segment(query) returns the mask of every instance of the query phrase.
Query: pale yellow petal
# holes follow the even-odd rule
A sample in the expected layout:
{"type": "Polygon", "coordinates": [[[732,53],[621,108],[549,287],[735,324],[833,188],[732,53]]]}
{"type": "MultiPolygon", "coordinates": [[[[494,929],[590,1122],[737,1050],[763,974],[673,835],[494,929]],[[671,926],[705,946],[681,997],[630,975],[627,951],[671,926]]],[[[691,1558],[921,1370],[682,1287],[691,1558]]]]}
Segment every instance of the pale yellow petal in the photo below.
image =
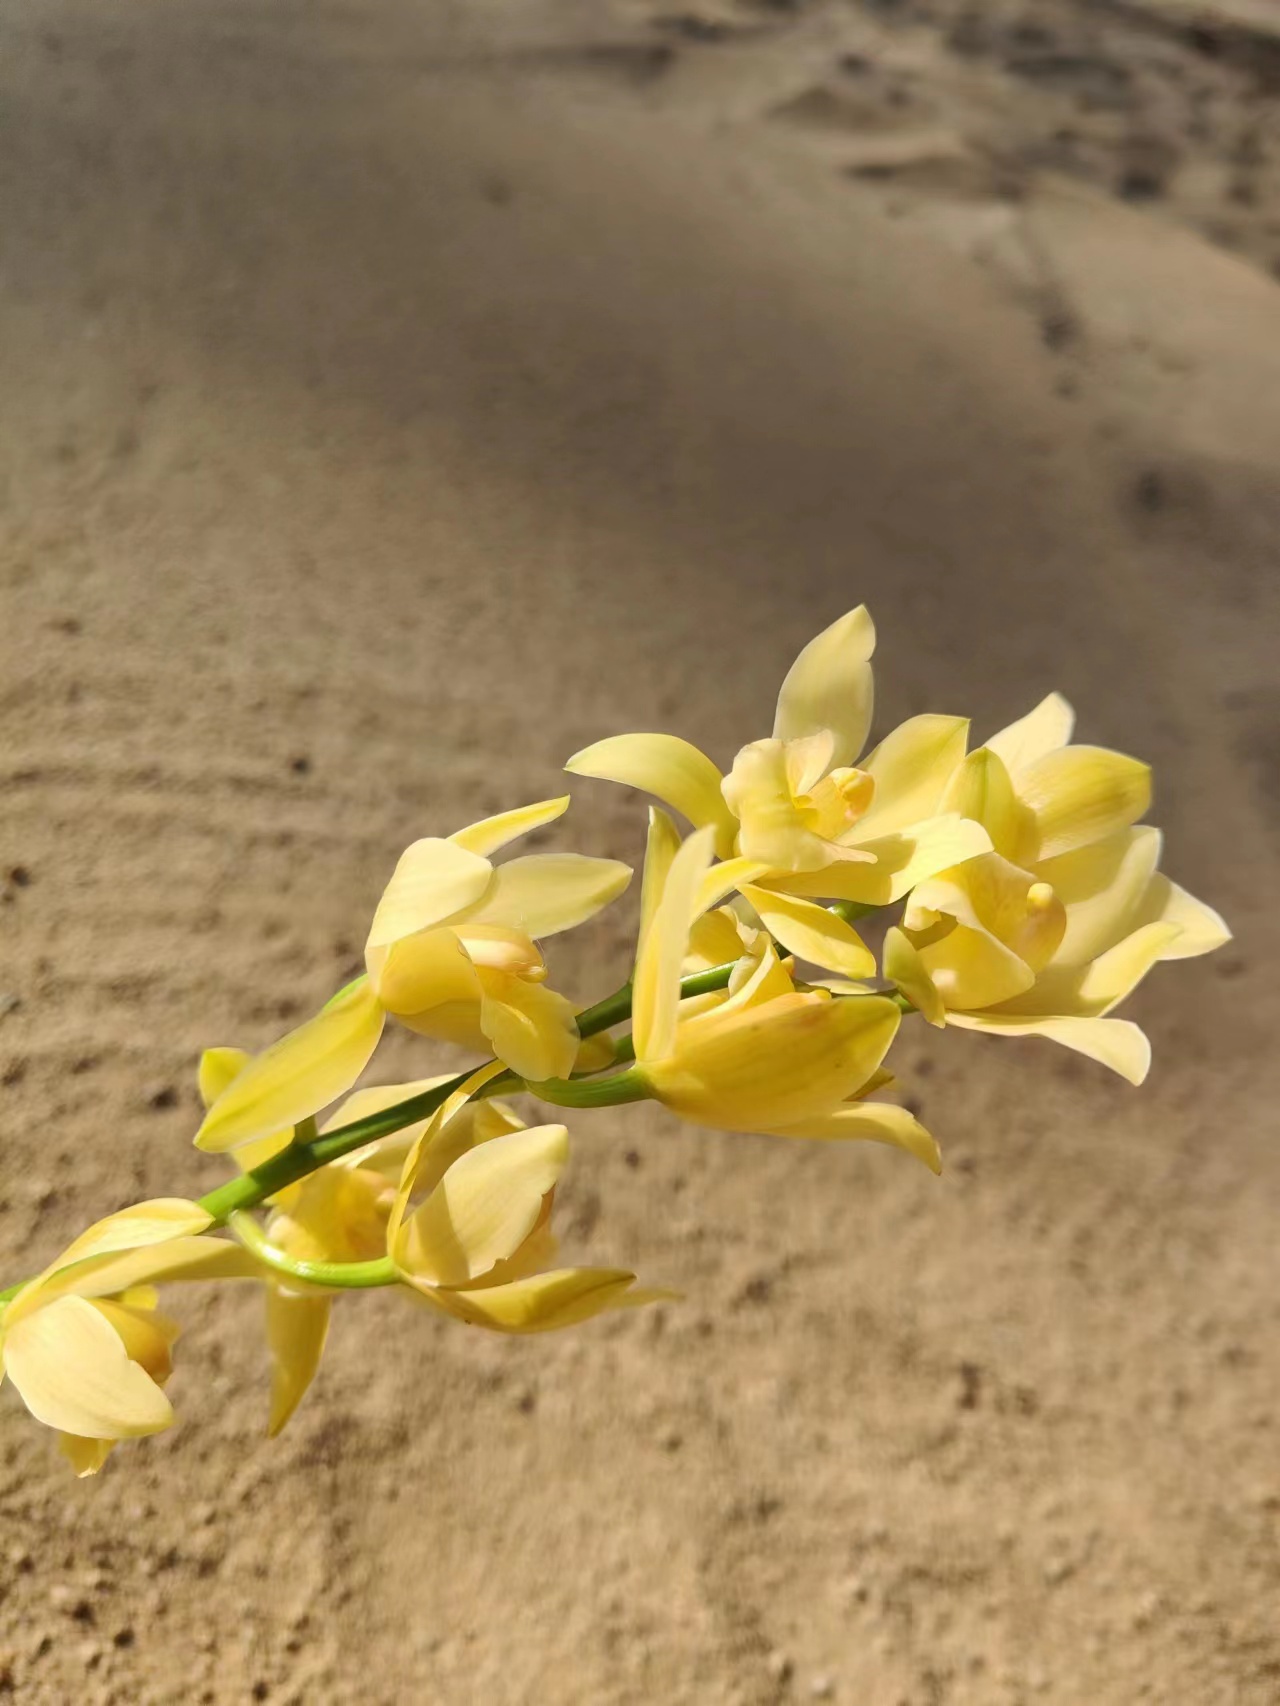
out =
{"type": "Polygon", "coordinates": [[[455,833],[448,838],[451,843],[483,858],[487,858],[510,842],[558,819],[571,803],[568,795],[519,808],[481,820],[455,833]]]}
{"type": "Polygon", "coordinates": [[[59,1435],[59,1447],[73,1469],[77,1477],[82,1479],[99,1472],[117,1443],[113,1440],[86,1439],[73,1434],[63,1433],[59,1435]]]}
{"type": "Polygon", "coordinates": [[[539,1274],[501,1286],[460,1291],[441,1291],[434,1294],[436,1301],[469,1324],[507,1333],[529,1333],[553,1330],[578,1324],[605,1311],[629,1304],[635,1296],[627,1296],[636,1278],[630,1271],[615,1269],[570,1268],[539,1274]]]}
{"type": "Polygon", "coordinates": [[[367,948],[379,948],[444,922],[476,903],[485,893],[494,875],[490,861],[453,841],[427,837],[414,843],[403,853],[377,907],[368,936],[367,948]]]}
{"type": "Polygon", "coordinates": [[[534,1083],[571,1074],[581,1040],[577,1027],[575,1007],[569,1000],[545,984],[484,969],[480,973],[481,990],[480,1025],[495,1055],[518,1076],[534,1083]]]}
{"type": "Polygon", "coordinates": [[[734,962],[743,954],[744,944],[738,919],[730,908],[721,907],[707,913],[696,919],[691,931],[688,949],[681,968],[686,975],[734,962]]]}
{"type": "Polygon", "coordinates": [[[1141,1085],[1149,1071],[1151,1056],[1149,1041],[1138,1026],[1128,1021],[1105,1018],[1061,1017],[1019,1017],[1008,1015],[955,1013],[948,1016],[950,1025],[998,1036],[1038,1036],[1056,1042],[1103,1064],[1135,1085],[1141,1085]]]}
{"type": "Polygon", "coordinates": [[[456,1003],[479,1002],[479,986],[473,964],[452,928],[426,931],[382,948],[370,950],[366,957],[371,986],[384,1008],[407,1024],[435,1008],[456,1003]]]}
{"type": "Polygon", "coordinates": [[[617,1047],[607,1031],[592,1035],[582,1040],[574,1060],[573,1073],[579,1075],[590,1075],[604,1070],[613,1065],[617,1058],[617,1047]]]}
{"type": "Polygon", "coordinates": [[[944,815],[913,826],[903,832],[858,843],[858,850],[869,857],[866,863],[837,863],[822,870],[771,877],[768,886],[806,897],[852,900],[875,908],[899,901],[919,883],[944,870],[990,851],[990,837],[980,824],[952,815],[944,815]]]}
{"type": "Polygon", "coordinates": [[[850,924],[836,914],[812,902],[747,884],[742,891],[771,935],[799,959],[822,967],[840,976],[855,979],[875,975],[875,957],[850,924]]]}
{"type": "Polygon", "coordinates": [[[59,1256],[47,1271],[52,1272],[87,1258],[166,1242],[176,1237],[198,1234],[212,1225],[212,1217],[194,1201],[178,1198],[150,1199],[117,1212],[97,1222],[76,1238],[59,1256]]]}
{"type": "Polygon", "coordinates": [[[387,1245],[389,1252],[393,1250],[414,1191],[421,1185],[432,1189],[439,1176],[430,1166],[436,1144],[449,1144],[448,1128],[473,1097],[492,1079],[504,1070],[501,1061],[489,1061],[473,1072],[444,1102],[413,1143],[406,1157],[388,1220],[387,1245]]]}
{"type": "Polygon", "coordinates": [[[718,906],[726,897],[746,884],[755,882],[769,875],[770,867],[762,862],[739,857],[734,857],[715,864],[707,871],[700,884],[694,910],[700,914],[718,906]]]}
{"type": "Polygon", "coordinates": [[[1161,849],[1161,832],[1149,826],[1123,829],[1101,840],[1039,863],[1036,876],[1051,885],[1066,909],[1066,931],[1054,958],[1057,965],[1080,966],[1097,957],[1145,920],[1139,914],[1140,904],[1148,891],[1161,849]]]}
{"type": "Polygon", "coordinates": [[[1097,747],[1071,746],[1049,753],[1017,773],[1015,780],[1020,799],[1033,811],[1038,840],[1037,859],[1050,859],[1108,836],[1136,822],[1148,809],[1151,797],[1150,767],[1127,755],[1097,747]]]}
{"type": "Polygon", "coordinates": [[[873,777],[874,791],[870,807],[857,825],[857,842],[907,829],[935,815],[941,808],[944,792],[965,755],[969,724],[967,719],[926,713],[907,720],[890,733],[858,767],[873,777]]]}
{"type": "Polygon", "coordinates": [[[201,1057],[198,1072],[198,1089],[202,1105],[208,1110],[248,1064],[252,1057],[246,1050],[230,1047],[219,1047],[205,1050],[201,1057]]]}
{"type": "Polygon", "coordinates": [[[1010,773],[1000,757],[989,748],[982,748],[969,755],[953,774],[942,799],[943,809],[981,824],[989,834],[994,851],[1015,864],[1024,864],[1034,859],[1038,844],[1038,835],[1034,814],[1016,793],[1010,773]]]}
{"type": "Polygon", "coordinates": [[[829,730],[836,736],[832,761],[836,765],[851,764],[864,747],[873,714],[874,688],[871,662],[877,636],[866,606],[860,606],[832,623],[805,646],[786,675],[778,697],[774,727],[774,738],[792,740],[829,730]]]}
{"type": "Polygon", "coordinates": [[[724,798],[738,820],[738,847],[742,857],[779,872],[817,871],[841,855],[841,850],[821,836],[805,820],[791,792],[787,774],[786,749],[779,739],[755,741],[741,748],[723,785],[724,798]]]}
{"type": "Polygon", "coordinates": [[[1049,695],[1027,715],[1002,730],[984,744],[997,754],[1011,772],[1016,773],[1049,753],[1065,747],[1069,743],[1074,727],[1074,710],[1061,694],[1054,692],[1049,695]]]}
{"type": "Polygon", "coordinates": [[[24,1289],[9,1307],[4,1321],[11,1326],[22,1316],[46,1305],[52,1298],[74,1294],[90,1300],[125,1293],[136,1287],[149,1284],[232,1278],[262,1278],[262,1267],[236,1242],[207,1235],[177,1237],[154,1245],[91,1258],[68,1268],[61,1268],[24,1289]]]}
{"type": "Polygon", "coordinates": [[[941,1173],[941,1154],[936,1140],[907,1109],[891,1104],[859,1102],[845,1103],[830,1114],[777,1131],[778,1135],[826,1141],[867,1140],[883,1143],[902,1149],[918,1158],[935,1174],[941,1173]]]}
{"type": "Polygon", "coordinates": [[[946,1006],[921,957],[909,938],[901,928],[894,926],[886,932],[882,957],[884,974],[934,1027],[942,1028],[946,1022],[946,1006]]]}
{"type": "Polygon", "coordinates": [[[616,899],[628,887],[632,872],[626,863],[571,853],[519,857],[497,868],[493,883],[481,903],[454,922],[464,939],[471,924],[481,921],[516,927],[535,940],[577,927],[616,899]]]}
{"type": "Polygon", "coordinates": [[[80,1297],[64,1296],[36,1310],[15,1324],[6,1321],[4,1352],[5,1370],[30,1412],[44,1424],[70,1434],[92,1439],[117,1439],[149,1435],[169,1426],[173,1419],[172,1407],[161,1389],[139,1365],[131,1361],[120,1337],[100,1310],[80,1297]]]}
{"type": "Polygon", "coordinates": [[[679,831],[670,816],[659,808],[650,806],[645,855],[642,877],[641,910],[637,936],[637,957],[648,936],[674,860],[681,844],[679,831]]]}
{"type": "Polygon", "coordinates": [[[688,819],[697,828],[712,826],[716,831],[718,851],[723,855],[731,853],[736,826],[721,794],[721,774],[712,761],[691,743],[673,735],[637,733],[605,739],[575,754],[564,767],[572,773],[612,780],[652,794],[688,819]]]}
{"type": "Polygon", "coordinates": [[[197,1147],[218,1153],[275,1133],[315,1114],[350,1088],[374,1053],[383,1028],[384,1012],[366,978],[359,978],[313,1018],[254,1058],[210,1109],[195,1139],[197,1147]]]}
{"type": "Polygon", "coordinates": [[[1231,939],[1232,933],[1219,913],[1172,882],[1161,873],[1155,873],[1137,908],[1133,923],[1138,924],[1156,922],[1178,925],[1178,934],[1166,944],[1161,957],[1167,960],[1194,957],[1213,951],[1231,939]]]}
{"type": "Polygon", "coordinates": [[[568,1133],[563,1125],[546,1125],[503,1135],[460,1155],[416,1212],[404,1223],[392,1252],[395,1262],[417,1282],[435,1286],[462,1287],[474,1282],[501,1261],[510,1260],[532,1231],[568,1157],[568,1133]]]}
{"type": "Polygon", "coordinates": [[[638,1060],[645,1061],[669,1055],[674,1044],[680,999],[680,977],[703,879],[710,865],[713,848],[713,833],[709,828],[696,831],[677,851],[637,960],[633,991],[632,1032],[638,1060]]]}
{"type": "Polygon", "coordinates": [[[856,1093],[878,1068],[898,1028],[901,1013],[893,1001],[874,997],[840,1000],[816,991],[793,994],[731,1012],[726,1018],[709,1014],[681,1028],[680,1046],[670,1060],[645,1066],[645,1074],[663,1103],[697,1123],[730,1130],[767,1131],[821,1115],[856,1093]]]}
{"type": "Polygon", "coordinates": [[[321,1294],[292,1292],[273,1282],[266,1287],[267,1338],[272,1358],[272,1377],[268,1435],[275,1438],[289,1422],[316,1375],[324,1350],[331,1314],[331,1297],[321,1294]]]}

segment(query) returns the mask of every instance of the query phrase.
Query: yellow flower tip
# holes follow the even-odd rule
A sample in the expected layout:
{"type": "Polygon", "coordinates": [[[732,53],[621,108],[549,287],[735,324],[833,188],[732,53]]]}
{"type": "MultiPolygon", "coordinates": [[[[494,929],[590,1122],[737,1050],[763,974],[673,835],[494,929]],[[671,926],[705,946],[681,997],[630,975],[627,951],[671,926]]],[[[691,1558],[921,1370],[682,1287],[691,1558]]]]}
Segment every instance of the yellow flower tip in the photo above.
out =
{"type": "Polygon", "coordinates": [[[223,1152],[290,1127],[317,1113],[349,1089],[367,1065],[381,1036],[385,1014],[366,978],[359,978],[338,994],[320,1013],[255,1057],[230,1083],[208,1112],[194,1140],[197,1148],[211,1152],[223,1152]]]}

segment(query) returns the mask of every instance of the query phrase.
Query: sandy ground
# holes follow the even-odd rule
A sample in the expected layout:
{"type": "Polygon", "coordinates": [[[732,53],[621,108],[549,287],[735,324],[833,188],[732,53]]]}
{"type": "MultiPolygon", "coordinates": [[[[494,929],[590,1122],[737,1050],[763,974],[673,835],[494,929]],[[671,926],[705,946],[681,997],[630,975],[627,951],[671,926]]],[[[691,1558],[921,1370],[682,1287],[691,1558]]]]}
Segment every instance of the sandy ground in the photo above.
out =
{"type": "MultiPolygon", "coordinates": [[[[320,1386],[282,1442],[264,1443],[265,1363],[254,1301],[229,1289],[197,1305],[173,1387],[185,1424],[80,1485],[7,1392],[0,1401],[0,1697],[86,1706],[749,1703],[825,1700],[868,1706],[1017,1706],[1024,1702],[1260,1706],[1280,1700],[1276,1067],[1280,333],[1277,104],[1268,18],[1154,7],[891,5],[399,4],[10,0],[0,56],[0,1249],[18,1274],[120,1198],[209,1186],[221,1169],[189,1148],[199,1048],[265,1043],[348,976],[380,885],[407,840],[554,790],[567,753],[614,729],[677,728],[722,757],[765,730],[781,670],[811,631],[864,598],[880,625],[880,727],[923,708],[973,713],[981,735],[1057,685],[1079,705],[1084,735],[1152,759],[1171,870],[1228,914],[1238,941],[1211,961],[1163,969],[1134,1002],[1157,1056],[1143,1092],[1046,1045],[906,1035],[902,1077],[946,1148],[942,1181],[900,1157],[695,1134],[644,1108],[581,1119],[565,1216],[575,1248],[686,1292],[685,1302],[545,1341],[497,1342],[368,1298],[342,1307],[320,1386]]],[[[557,953],[558,979],[585,999],[614,986],[626,959],[626,907],[557,953]]],[[[579,847],[637,858],[643,814],[617,791],[585,783],[569,825],[579,847]]],[[[396,1038],[378,1076],[415,1076],[441,1057],[396,1038]]]]}

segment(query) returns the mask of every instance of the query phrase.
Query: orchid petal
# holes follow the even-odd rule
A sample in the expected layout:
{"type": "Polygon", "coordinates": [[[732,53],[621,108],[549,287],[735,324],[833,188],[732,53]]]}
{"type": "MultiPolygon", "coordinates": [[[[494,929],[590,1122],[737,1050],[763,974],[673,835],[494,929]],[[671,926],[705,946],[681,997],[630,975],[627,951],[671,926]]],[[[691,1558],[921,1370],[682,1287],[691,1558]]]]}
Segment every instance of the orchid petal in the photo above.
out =
{"type": "Polygon", "coordinates": [[[453,1162],[429,1196],[403,1226],[392,1257],[416,1284],[465,1288],[501,1262],[512,1258],[539,1221],[545,1197],[553,1188],[568,1158],[568,1134],[564,1125],[547,1125],[509,1133],[463,1153],[453,1162]]]}
{"type": "Polygon", "coordinates": [[[482,968],[480,973],[481,993],[479,1024],[495,1055],[517,1075],[531,1082],[567,1077],[572,1071],[581,1040],[572,1002],[543,983],[482,968]]]}
{"type": "Polygon", "coordinates": [[[812,902],[747,884],[741,891],[772,936],[801,960],[820,966],[838,975],[853,979],[875,975],[875,957],[851,925],[836,914],[812,902]]]}
{"type": "Polygon", "coordinates": [[[322,1357],[330,1323],[332,1300],[328,1295],[291,1291],[273,1282],[266,1287],[267,1338],[272,1357],[272,1379],[268,1434],[271,1439],[279,1435],[295,1412],[314,1379],[322,1357]]]}
{"type": "Polygon", "coordinates": [[[1038,839],[1037,859],[1048,859],[1090,844],[1132,824],[1147,811],[1152,796],[1150,767],[1127,755],[1097,747],[1071,746],[1048,753],[1019,771],[1015,778],[1019,798],[1033,811],[1038,839]]]}
{"type": "Polygon", "coordinates": [[[969,726],[968,719],[927,713],[907,720],[890,733],[859,766],[875,780],[871,806],[856,826],[857,842],[906,829],[938,813],[945,790],[965,754],[969,726]]]}
{"type": "Polygon", "coordinates": [[[785,677],[778,699],[773,733],[776,739],[793,740],[829,730],[836,736],[832,762],[837,765],[850,765],[861,751],[870,728],[875,694],[871,661],[876,639],[874,624],[865,606],[859,606],[828,626],[803,648],[785,677]]]}
{"type": "Polygon", "coordinates": [[[1049,753],[1064,747],[1070,742],[1074,727],[1074,712],[1070,704],[1060,693],[1053,692],[1025,716],[1004,728],[986,742],[986,747],[997,754],[1011,773],[1016,773],[1049,753]]]}
{"type": "Polygon", "coordinates": [[[519,857],[497,868],[492,886],[477,907],[454,923],[464,938],[471,925],[482,922],[516,927],[536,940],[579,926],[617,898],[629,885],[632,869],[622,862],[569,853],[519,857]]]}
{"type": "Polygon", "coordinates": [[[101,1310],[79,1296],[63,1296],[31,1313],[15,1324],[6,1323],[4,1358],[6,1371],[30,1412],[41,1422],[63,1432],[92,1439],[137,1437],[161,1431],[173,1421],[172,1407],[160,1388],[141,1366],[130,1359],[123,1340],[101,1310]]]}
{"type": "Polygon", "coordinates": [[[363,976],[341,992],[320,1013],[255,1057],[232,1082],[209,1111],[195,1139],[196,1147],[218,1153],[297,1124],[314,1114],[348,1090],[372,1057],[382,1032],[385,1012],[363,976]]]}
{"type": "Polygon", "coordinates": [[[533,1333],[572,1326],[611,1309],[649,1301],[649,1296],[632,1292],[635,1274],[621,1269],[569,1268],[538,1274],[501,1286],[434,1293],[434,1300],[470,1324],[508,1333],[533,1333]]]}
{"type": "Polygon", "coordinates": [[[725,855],[731,852],[736,826],[721,793],[721,774],[712,761],[691,743],[673,735],[637,733],[607,738],[573,755],[564,768],[571,773],[611,780],[652,794],[688,819],[696,828],[715,827],[718,850],[725,855]]]}
{"type": "Polygon", "coordinates": [[[842,1105],[829,1114],[787,1128],[775,1128],[776,1135],[825,1141],[868,1140],[887,1144],[904,1150],[920,1159],[936,1175],[941,1173],[941,1154],[936,1140],[907,1109],[891,1104],[856,1102],[842,1105]]]}
{"type": "Polygon", "coordinates": [[[1141,1085],[1149,1071],[1151,1056],[1149,1040],[1137,1025],[1123,1020],[1066,1016],[1032,1018],[998,1014],[953,1013],[948,1016],[949,1023],[955,1026],[998,1036],[1038,1036],[1056,1042],[1103,1064],[1133,1084],[1141,1085]]]}
{"type": "Polygon", "coordinates": [[[680,1001],[680,978],[700,889],[712,858],[713,832],[706,827],[695,832],[675,854],[651,923],[638,955],[633,988],[632,1031],[637,1057],[642,1062],[667,1056],[674,1046],[680,1001]]]}
{"type": "Polygon", "coordinates": [[[560,818],[570,804],[570,796],[566,795],[509,811],[481,820],[451,835],[448,839],[451,843],[483,858],[487,858],[511,842],[560,818]]]}
{"type": "Polygon", "coordinates": [[[479,901],[493,879],[493,868],[488,860],[453,841],[426,837],[410,845],[401,856],[375,911],[367,942],[368,949],[383,947],[446,921],[479,901]]]}

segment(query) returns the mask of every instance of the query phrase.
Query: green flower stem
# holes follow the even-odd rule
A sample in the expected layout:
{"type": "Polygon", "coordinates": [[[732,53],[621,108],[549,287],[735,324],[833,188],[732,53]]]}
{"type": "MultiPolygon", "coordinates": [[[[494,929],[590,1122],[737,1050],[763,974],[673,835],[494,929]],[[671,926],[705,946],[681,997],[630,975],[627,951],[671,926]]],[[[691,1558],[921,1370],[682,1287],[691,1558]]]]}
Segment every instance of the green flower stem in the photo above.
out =
{"type": "Polygon", "coordinates": [[[360,1262],[339,1263],[295,1260],[271,1243],[265,1232],[247,1211],[237,1209],[228,1218],[228,1225],[238,1240],[264,1265],[285,1276],[306,1285],[330,1290],[376,1288],[398,1283],[399,1275],[393,1262],[387,1257],[360,1262]]]}
{"type": "Polygon", "coordinates": [[[531,1082],[526,1085],[530,1092],[543,1100],[559,1106],[583,1108],[609,1106],[646,1099],[650,1096],[649,1084],[637,1067],[631,1066],[625,1070],[595,1078],[576,1080],[553,1080],[541,1083],[531,1082]]]}
{"type": "MultiPolygon", "coordinates": [[[[305,1176],[371,1142],[431,1116],[472,1074],[468,1072],[365,1118],[307,1141],[297,1141],[257,1168],[214,1189],[199,1200],[216,1223],[225,1223],[234,1212],[251,1209],[305,1176]]],[[[622,1094],[609,1093],[610,1078],[591,1080],[591,1098],[561,1102],[556,1091],[572,1097],[585,1089],[587,1081],[553,1081],[545,1086],[532,1086],[534,1093],[564,1106],[598,1106],[638,1099],[634,1080],[616,1086],[622,1094]]],[[[579,1015],[578,1026],[582,1036],[596,1035],[631,1016],[631,990],[629,985],[579,1015]]],[[[732,962],[682,979],[682,999],[726,987],[733,969],[732,962]]],[[[525,1088],[524,1082],[505,1073],[484,1088],[487,1095],[525,1088]]],[[[617,1074],[614,1083],[628,1075],[617,1074]]]]}

